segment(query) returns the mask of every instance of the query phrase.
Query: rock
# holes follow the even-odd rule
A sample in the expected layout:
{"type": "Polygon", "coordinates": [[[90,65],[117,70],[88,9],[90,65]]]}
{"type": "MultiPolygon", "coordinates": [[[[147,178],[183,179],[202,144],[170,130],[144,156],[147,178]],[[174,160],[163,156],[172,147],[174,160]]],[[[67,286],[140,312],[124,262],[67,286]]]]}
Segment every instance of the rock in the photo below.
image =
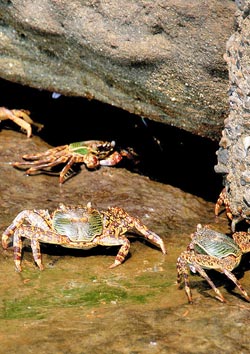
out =
{"type": "Polygon", "coordinates": [[[235,6],[233,2],[228,0],[221,2],[214,0],[208,1],[167,1],[157,0],[153,2],[137,1],[107,1],[103,2],[93,1],[27,1],[14,0],[0,2],[1,21],[0,26],[1,47],[0,62],[0,77],[8,80],[44,90],[54,91],[67,95],[81,96],[105,102],[141,116],[163,122],[212,139],[219,139],[221,128],[228,109],[226,92],[228,84],[228,77],[226,65],[222,57],[225,50],[225,43],[233,29],[235,6]]]}
{"type": "Polygon", "coordinates": [[[250,24],[250,0],[246,1],[238,1],[239,9],[237,13],[237,28],[235,32],[229,39],[227,43],[227,51],[225,57],[229,70],[229,78],[230,82],[229,97],[230,112],[228,117],[225,121],[225,125],[220,142],[220,147],[217,153],[218,163],[215,167],[215,171],[223,174],[226,194],[235,222],[245,219],[250,219],[250,152],[250,108],[249,104],[250,88],[250,44],[249,40],[250,24]]]}

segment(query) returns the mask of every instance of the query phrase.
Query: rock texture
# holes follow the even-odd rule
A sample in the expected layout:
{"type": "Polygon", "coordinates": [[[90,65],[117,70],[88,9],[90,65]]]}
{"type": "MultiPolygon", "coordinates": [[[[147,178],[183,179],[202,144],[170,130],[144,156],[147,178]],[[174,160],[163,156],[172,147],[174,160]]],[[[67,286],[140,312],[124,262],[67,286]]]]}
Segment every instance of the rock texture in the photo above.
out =
{"type": "Polygon", "coordinates": [[[233,1],[175,0],[166,1],[158,0],[152,2],[143,0],[137,1],[101,1],[93,0],[85,1],[47,0],[43,1],[33,0],[0,1],[0,36],[1,40],[0,59],[0,77],[15,82],[41,89],[59,92],[65,95],[76,95],[98,100],[124,109],[130,112],[175,126],[200,135],[215,139],[219,138],[228,107],[226,93],[228,82],[227,68],[223,58],[226,40],[233,31],[235,5],[233,1]]]}
{"type": "Polygon", "coordinates": [[[220,142],[220,147],[217,153],[218,157],[218,163],[215,167],[215,171],[224,175],[224,181],[226,188],[226,193],[235,222],[244,219],[250,219],[250,117],[250,17],[250,0],[246,1],[238,1],[237,24],[237,30],[230,38],[227,43],[227,51],[225,57],[228,64],[229,71],[230,87],[229,93],[230,113],[228,117],[225,121],[225,125],[220,142]]]}

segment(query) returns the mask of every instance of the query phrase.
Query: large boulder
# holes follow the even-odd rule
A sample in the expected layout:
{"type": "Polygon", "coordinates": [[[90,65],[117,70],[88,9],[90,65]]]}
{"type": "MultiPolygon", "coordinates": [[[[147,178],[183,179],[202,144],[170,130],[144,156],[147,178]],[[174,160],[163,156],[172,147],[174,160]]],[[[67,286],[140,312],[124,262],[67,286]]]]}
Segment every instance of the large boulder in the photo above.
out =
{"type": "Polygon", "coordinates": [[[66,1],[13,0],[0,2],[0,36],[1,40],[0,59],[0,77],[15,82],[41,89],[59,92],[65,95],[82,96],[99,100],[124,109],[135,114],[169,124],[203,136],[218,139],[228,107],[226,90],[228,83],[227,67],[223,59],[226,41],[233,31],[235,4],[231,1],[178,0],[130,1],[123,0],[119,1],[66,1]]]}
{"type": "Polygon", "coordinates": [[[217,153],[218,157],[218,163],[215,167],[216,172],[223,174],[225,187],[225,196],[226,200],[229,204],[233,220],[233,225],[243,219],[250,220],[250,156],[249,148],[250,146],[250,50],[250,43],[249,39],[250,27],[250,0],[244,1],[237,1],[239,8],[237,14],[237,27],[235,32],[228,40],[225,58],[228,64],[230,84],[230,93],[229,98],[230,112],[228,117],[225,121],[225,125],[220,142],[220,147],[217,153]]]}

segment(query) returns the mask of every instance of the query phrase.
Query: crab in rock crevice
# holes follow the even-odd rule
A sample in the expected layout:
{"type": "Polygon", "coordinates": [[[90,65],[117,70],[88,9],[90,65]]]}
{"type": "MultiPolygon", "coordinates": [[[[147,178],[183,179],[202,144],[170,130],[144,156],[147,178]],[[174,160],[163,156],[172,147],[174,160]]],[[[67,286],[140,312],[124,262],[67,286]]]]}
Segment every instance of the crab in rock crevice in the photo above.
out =
{"type": "Polygon", "coordinates": [[[117,164],[125,157],[132,160],[137,155],[132,149],[116,151],[115,148],[115,141],[107,142],[109,141],[90,140],[88,141],[75,142],[68,145],[64,145],[52,148],[40,153],[22,155],[22,158],[27,161],[16,162],[12,163],[13,166],[19,168],[26,169],[26,174],[29,175],[36,173],[38,171],[51,171],[52,167],[62,164],[66,164],[60,172],[59,181],[60,185],[73,174],[72,168],[74,164],[85,164],[88,169],[95,169],[101,166],[113,166],[117,164]]]}

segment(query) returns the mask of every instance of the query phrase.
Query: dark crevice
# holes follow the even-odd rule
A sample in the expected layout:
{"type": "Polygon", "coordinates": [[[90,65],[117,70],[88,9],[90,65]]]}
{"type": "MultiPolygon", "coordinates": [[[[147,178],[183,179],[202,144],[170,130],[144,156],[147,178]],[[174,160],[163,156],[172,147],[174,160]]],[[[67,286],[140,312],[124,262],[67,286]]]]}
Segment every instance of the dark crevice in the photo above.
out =
{"type": "MultiPolygon", "coordinates": [[[[168,184],[213,202],[215,201],[222,187],[222,177],[214,172],[214,167],[217,163],[216,151],[218,147],[218,143],[192,134],[180,129],[136,116],[122,110],[94,100],[90,101],[80,97],[69,97],[61,96],[57,99],[52,99],[52,93],[31,88],[9,82],[4,80],[0,80],[0,105],[12,109],[30,109],[32,119],[44,124],[44,129],[38,133],[33,129],[34,134],[38,135],[45,141],[51,145],[56,146],[73,142],[95,139],[100,140],[115,140],[118,146],[122,148],[131,147],[139,154],[139,163],[134,165],[130,162],[123,161],[122,166],[160,182],[168,184]]],[[[10,124],[5,120],[0,126],[2,128],[10,124]]],[[[11,125],[15,129],[19,128],[11,125]]]]}

